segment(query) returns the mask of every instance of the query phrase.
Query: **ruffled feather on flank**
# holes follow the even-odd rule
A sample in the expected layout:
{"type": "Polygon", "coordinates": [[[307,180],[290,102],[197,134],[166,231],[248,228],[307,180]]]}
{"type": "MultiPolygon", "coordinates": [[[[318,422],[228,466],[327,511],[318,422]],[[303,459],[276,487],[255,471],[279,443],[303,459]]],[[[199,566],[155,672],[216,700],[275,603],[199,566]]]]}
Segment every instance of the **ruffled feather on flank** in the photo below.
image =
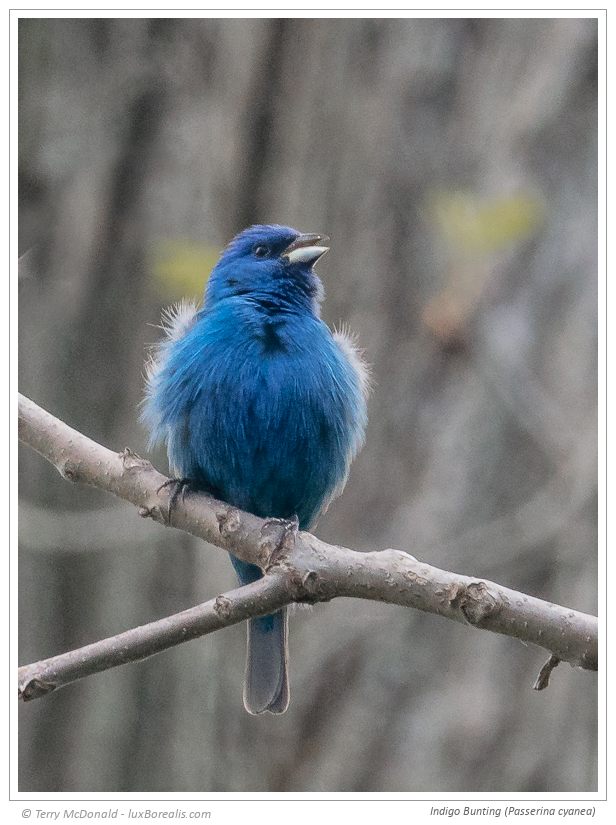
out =
{"type": "Polygon", "coordinates": [[[364,400],[367,400],[373,388],[373,382],[370,366],[364,356],[364,350],[358,346],[358,335],[352,331],[349,326],[345,323],[338,329],[334,329],[333,336],[336,343],[355,371],[359,382],[360,387],[364,400]]]}
{"type": "Polygon", "coordinates": [[[161,316],[161,322],[160,327],[169,341],[175,341],[183,337],[192,326],[199,306],[193,301],[186,299],[182,299],[181,301],[169,307],[163,309],[161,316]]]}

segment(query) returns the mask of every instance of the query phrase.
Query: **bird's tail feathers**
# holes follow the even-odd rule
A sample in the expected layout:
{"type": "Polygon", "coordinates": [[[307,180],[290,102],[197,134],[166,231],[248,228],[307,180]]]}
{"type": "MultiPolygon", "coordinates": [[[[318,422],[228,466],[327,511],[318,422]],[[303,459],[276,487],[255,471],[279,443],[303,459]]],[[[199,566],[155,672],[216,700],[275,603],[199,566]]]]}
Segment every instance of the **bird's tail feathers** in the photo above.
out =
{"type": "Polygon", "coordinates": [[[248,626],[247,658],[244,691],[244,706],[249,713],[255,715],[267,712],[280,715],[285,712],[289,703],[287,628],[288,624],[287,610],[285,608],[273,615],[250,620],[248,626]]]}

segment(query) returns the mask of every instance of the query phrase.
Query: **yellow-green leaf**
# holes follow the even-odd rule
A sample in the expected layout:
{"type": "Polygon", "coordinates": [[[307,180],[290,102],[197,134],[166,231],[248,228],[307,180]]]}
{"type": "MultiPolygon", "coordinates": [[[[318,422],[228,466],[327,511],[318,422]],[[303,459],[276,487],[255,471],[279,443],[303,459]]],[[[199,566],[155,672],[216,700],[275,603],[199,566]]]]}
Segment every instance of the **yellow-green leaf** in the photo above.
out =
{"type": "Polygon", "coordinates": [[[152,269],[156,288],[164,300],[173,301],[185,297],[200,297],[210,274],[220,255],[220,249],[213,245],[196,243],[183,239],[161,241],[153,250],[153,264],[152,269]]]}
{"type": "Polygon", "coordinates": [[[497,251],[532,234],[543,221],[543,210],[541,202],[533,197],[519,194],[492,200],[481,199],[476,194],[459,191],[434,193],[429,200],[429,214],[440,233],[454,251],[481,254],[497,251]]]}

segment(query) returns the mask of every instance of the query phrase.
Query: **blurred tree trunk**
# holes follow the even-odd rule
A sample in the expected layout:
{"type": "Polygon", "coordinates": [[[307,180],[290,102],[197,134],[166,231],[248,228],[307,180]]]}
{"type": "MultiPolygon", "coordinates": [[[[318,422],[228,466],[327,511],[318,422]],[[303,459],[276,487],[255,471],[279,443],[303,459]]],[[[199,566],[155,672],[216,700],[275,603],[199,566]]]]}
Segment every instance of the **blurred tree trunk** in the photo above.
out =
{"type": "MultiPolygon", "coordinates": [[[[108,446],[146,450],[138,418],[145,344],[154,340],[162,296],[152,277],[161,241],[176,240],[218,248],[250,222],[278,222],[332,234],[333,248],[321,268],[328,296],[323,312],[330,323],[343,319],[358,331],[376,375],[367,444],[351,474],[348,488],[318,528],[324,539],[361,547],[401,546],[435,564],[477,575],[586,611],[596,611],[596,28],[593,20],[304,20],[33,19],[20,21],[20,251],[33,247],[34,268],[20,284],[20,390],[108,446]]],[[[144,663],[93,678],[20,709],[21,791],[588,791],[596,789],[596,692],[588,675],[560,667],[544,695],[529,690],[543,657],[539,652],[386,606],[341,602],[298,614],[291,627],[292,705],[283,719],[248,717],[241,704],[245,629],[236,627],[144,663]]],[[[53,548],[30,539],[20,558],[20,662],[33,661],[189,606],[232,585],[231,567],[218,554],[170,531],[151,532],[126,508],[124,538],[74,529],[76,514],[115,506],[100,494],[63,485],[40,458],[22,451],[20,494],[66,524],[66,537],[53,548]]]]}

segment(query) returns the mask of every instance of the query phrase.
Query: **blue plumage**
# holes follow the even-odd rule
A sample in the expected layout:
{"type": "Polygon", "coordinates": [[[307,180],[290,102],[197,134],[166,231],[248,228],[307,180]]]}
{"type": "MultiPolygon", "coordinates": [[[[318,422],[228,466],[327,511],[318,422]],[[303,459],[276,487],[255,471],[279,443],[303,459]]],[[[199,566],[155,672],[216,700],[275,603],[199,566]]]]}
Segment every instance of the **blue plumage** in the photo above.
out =
{"type": "MultiPolygon", "coordinates": [[[[350,337],[342,333],[332,333],[318,315],[323,290],[312,266],[326,250],[323,236],[302,234],[283,226],[254,226],[239,234],[223,252],[209,279],[202,309],[184,305],[167,314],[167,336],[150,365],[143,419],[151,431],[151,442],[166,441],[171,471],[221,499],[262,517],[298,518],[300,529],[310,529],[344,485],[351,461],[362,443],[366,419],[367,371],[350,337]]],[[[249,622],[247,667],[244,701],[249,713],[284,712],[288,703],[286,611],[249,622]]],[[[242,584],[259,577],[259,569],[231,557],[242,584]]]]}

